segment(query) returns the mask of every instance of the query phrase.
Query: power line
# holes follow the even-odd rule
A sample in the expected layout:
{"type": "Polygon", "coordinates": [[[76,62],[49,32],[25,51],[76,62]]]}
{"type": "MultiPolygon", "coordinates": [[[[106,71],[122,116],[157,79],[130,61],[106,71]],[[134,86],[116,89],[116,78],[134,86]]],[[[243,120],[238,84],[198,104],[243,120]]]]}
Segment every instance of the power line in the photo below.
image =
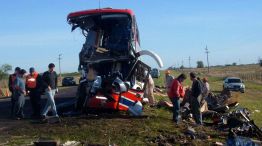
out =
{"type": "Polygon", "coordinates": [[[182,58],[182,63],[181,68],[183,72],[184,70],[184,60],[182,58]]]}
{"type": "Polygon", "coordinates": [[[210,52],[208,50],[207,45],[205,49],[206,51],[205,52],[207,55],[207,60],[208,70],[208,74],[209,72],[209,54],[210,52]]]}
{"type": "Polygon", "coordinates": [[[97,0],[99,1],[99,9],[101,9],[101,0],[97,0]]]}
{"type": "Polygon", "coordinates": [[[190,55],[188,59],[189,63],[189,68],[191,68],[191,59],[190,55]]]}

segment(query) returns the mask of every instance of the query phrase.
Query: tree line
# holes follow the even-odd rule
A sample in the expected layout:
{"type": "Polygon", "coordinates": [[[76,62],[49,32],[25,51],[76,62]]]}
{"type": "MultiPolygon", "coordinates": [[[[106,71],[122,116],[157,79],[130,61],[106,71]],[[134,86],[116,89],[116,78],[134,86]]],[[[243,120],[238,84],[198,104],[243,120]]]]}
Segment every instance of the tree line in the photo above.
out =
{"type": "Polygon", "coordinates": [[[3,64],[2,66],[1,64],[0,71],[0,80],[2,80],[8,78],[8,72],[12,70],[12,66],[8,64],[3,64]]]}

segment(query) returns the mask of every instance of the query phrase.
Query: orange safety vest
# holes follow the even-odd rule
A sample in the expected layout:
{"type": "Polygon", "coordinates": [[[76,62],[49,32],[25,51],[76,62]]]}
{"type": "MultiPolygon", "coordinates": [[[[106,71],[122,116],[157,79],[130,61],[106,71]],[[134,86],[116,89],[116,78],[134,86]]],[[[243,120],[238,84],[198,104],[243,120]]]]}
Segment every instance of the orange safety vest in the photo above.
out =
{"type": "Polygon", "coordinates": [[[35,73],[32,74],[34,75],[29,74],[26,78],[26,86],[31,89],[36,88],[36,84],[37,80],[36,82],[38,75],[39,74],[35,72],[35,73]]]}

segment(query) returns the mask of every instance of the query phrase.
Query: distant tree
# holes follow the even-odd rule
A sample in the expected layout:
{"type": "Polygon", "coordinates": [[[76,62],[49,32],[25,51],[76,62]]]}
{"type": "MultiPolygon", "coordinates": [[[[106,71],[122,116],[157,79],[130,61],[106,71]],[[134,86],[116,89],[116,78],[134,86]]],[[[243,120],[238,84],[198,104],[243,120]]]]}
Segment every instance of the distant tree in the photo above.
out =
{"type": "Polygon", "coordinates": [[[204,68],[204,64],[203,61],[197,61],[197,68],[204,68]]]}
{"type": "Polygon", "coordinates": [[[12,70],[12,66],[8,64],[3,64],[0,68],[0,80],[2,80],[4,78],[8,76],[8,72],[12,70]]]}
{"type": "Polygon", "coordinates": [[[238,64],[234,62],[233,64],[232,62],[232,66],[236,66],[238,64]]]}
{"type": "Polygon", "coordinates": [[[186,68],[182,65],[181,67],[180,65],[180,69],[183,69],[186,68]]]}
{"type": "Polygon", "coordinates": [[[259,65],[262,66],[262,59],[259,59],[259,65]]]}

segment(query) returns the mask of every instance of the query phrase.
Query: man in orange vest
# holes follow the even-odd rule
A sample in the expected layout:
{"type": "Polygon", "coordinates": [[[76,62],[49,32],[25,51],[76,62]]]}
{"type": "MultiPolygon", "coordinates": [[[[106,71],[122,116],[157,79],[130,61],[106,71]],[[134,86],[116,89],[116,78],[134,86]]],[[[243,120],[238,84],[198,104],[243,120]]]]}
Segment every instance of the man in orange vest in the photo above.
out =
{"type": "Polygon", "coordinates": [[[40,113],[41,107],[40,101],[41,103],[41,76],[37,73],[33,67],[32,66],[29,70],[30,74],[26,76],[26,90],[28,95],[29,95],[32,108],[33,112],[34,113],[30,116],[33,118],[39,118],[41,117],[40,113]]]}
{"type": "Polygon", "coordinates": [[[15,103],[16,102],[15,99],[14,95],[15,85],[15,81],[21,69],[18,67],[16,67],[15,70],[15,72],[9,76],[9,83],[8,81],[9,90],[11,93],[11,115],[10,113],[11,117],[13,117],[14,113],[15,103]]]}

